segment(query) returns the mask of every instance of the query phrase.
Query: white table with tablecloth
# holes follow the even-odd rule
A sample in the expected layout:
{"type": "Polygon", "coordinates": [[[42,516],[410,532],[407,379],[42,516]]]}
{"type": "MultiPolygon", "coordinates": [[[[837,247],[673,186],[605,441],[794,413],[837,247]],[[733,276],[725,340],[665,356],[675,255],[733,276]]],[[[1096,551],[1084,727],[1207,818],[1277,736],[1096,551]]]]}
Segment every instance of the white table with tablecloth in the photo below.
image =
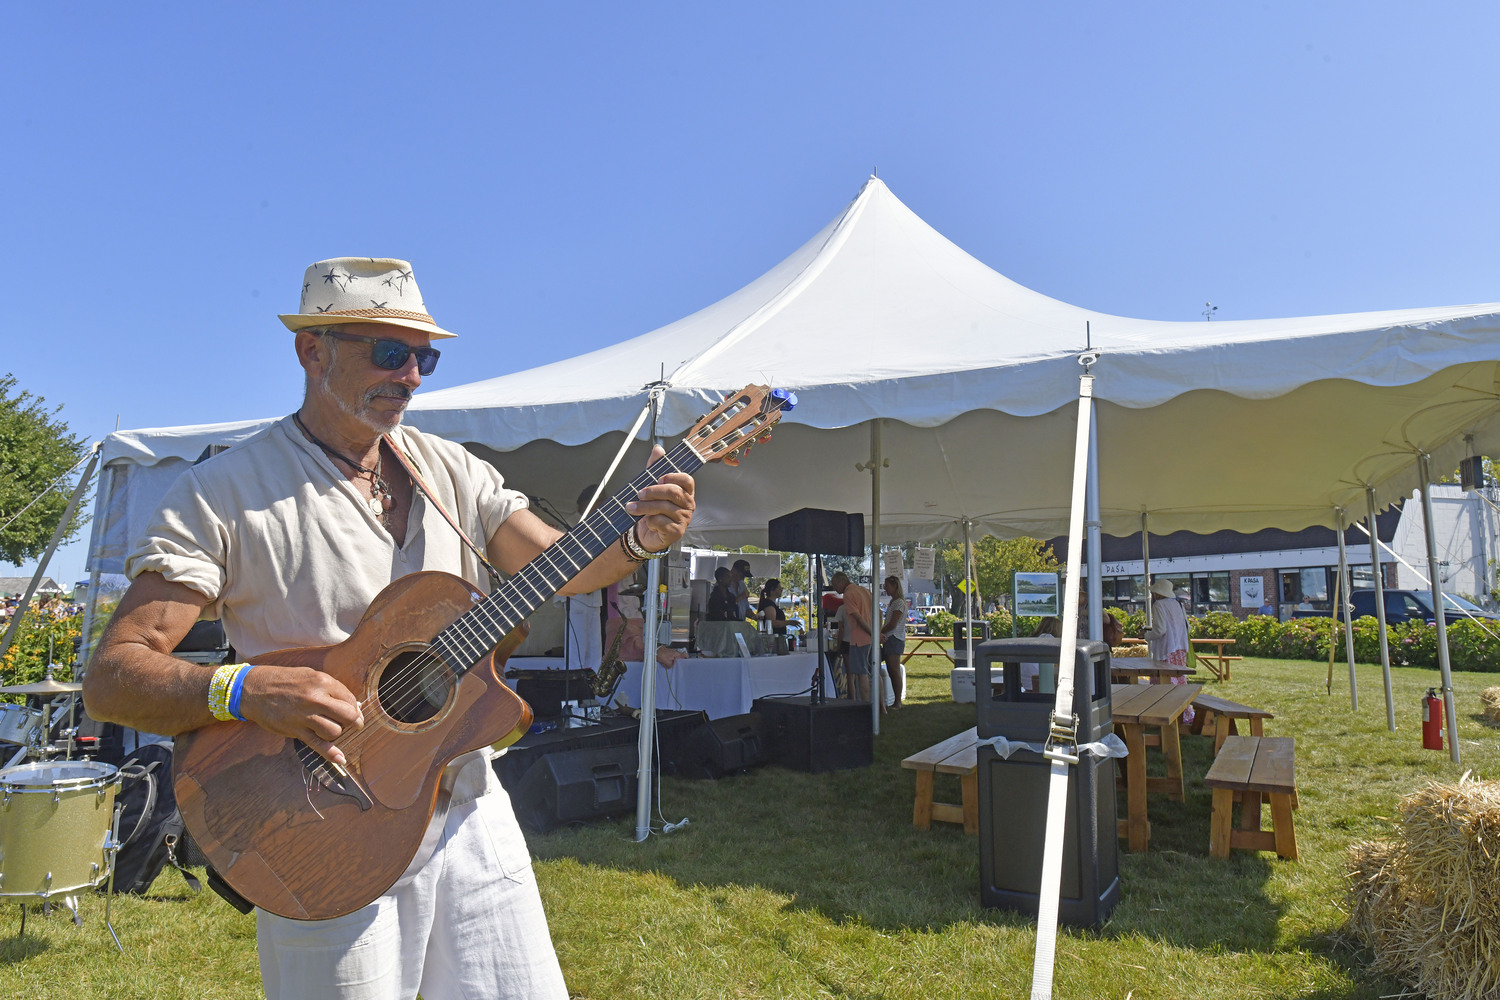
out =
{"type": "MultiPolygon", "coordinates": [[[[810,687],[818,654],[811,651],[787,654],[750,657],[686,657],[678,659],[671,668],[657,667],[656,700],[658,710],[703,710],[711,718],[722,718],[749,712],[754,698],[804,693],[810,687]]],[[[641,661],[628,661],[615,696],[632,707],[640,707],[641,661]]],[[[507,662],[507,669],[563,669],[564,661],[556,657],[516,657],[507,662]]],[[[832,678],[824,666],[824,690],[831,696],[837,695],[832,678]]]]}

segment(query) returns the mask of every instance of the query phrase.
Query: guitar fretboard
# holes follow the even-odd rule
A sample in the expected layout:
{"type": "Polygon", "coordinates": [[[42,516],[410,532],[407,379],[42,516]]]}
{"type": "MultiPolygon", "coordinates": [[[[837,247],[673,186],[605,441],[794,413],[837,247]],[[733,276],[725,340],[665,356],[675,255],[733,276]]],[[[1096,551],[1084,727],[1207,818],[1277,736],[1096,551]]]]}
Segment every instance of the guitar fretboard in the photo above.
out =
{"type": "Polygon", "coordinates": [[[515,628],[555,594],[583,568],[617,542],[636,520],[624,507],[643,490],[670,472],[693,473],[704,463],[685,441],[648,467],[617,494],[601,502],[595,510],[482,601],[441,631],[431,645],[462,676],[515,628]]]}

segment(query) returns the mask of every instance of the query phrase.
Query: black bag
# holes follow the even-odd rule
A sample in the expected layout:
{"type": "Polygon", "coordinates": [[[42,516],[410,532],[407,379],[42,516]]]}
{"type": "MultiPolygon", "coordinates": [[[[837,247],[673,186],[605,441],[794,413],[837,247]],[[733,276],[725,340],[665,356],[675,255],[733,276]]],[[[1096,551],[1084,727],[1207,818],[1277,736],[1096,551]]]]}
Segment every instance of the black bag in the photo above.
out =
{"type": "Polygon", "coordinates": [[[178,856],[180,842],[185,838],[184,825],[178,811],[170,776],[172,749],[164,744],[148,744],[138,748],[120,768],[122,786],[117,798],[120,813],[118,834],[122,842],[115,861],[114,889],[118,892],[144,895],[165,865],[169,863],[180,872],[194,892],[201,891],[198,879],[183,866],[178,856]]]}

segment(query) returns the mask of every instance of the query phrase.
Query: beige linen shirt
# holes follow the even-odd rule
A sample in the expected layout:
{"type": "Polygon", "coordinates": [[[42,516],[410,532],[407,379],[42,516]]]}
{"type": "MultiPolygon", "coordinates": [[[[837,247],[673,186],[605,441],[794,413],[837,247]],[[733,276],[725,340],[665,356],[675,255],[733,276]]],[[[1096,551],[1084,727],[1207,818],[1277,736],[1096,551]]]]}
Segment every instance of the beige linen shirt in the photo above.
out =
{"type": "MultiPolygon", "coordinates": [[[[393,580],[419,570],[443,570],[460,576],[487,592],[489,584],[478,562],[436,510],[414,489],[405,544],[399,547],[360,494],[321,449],[307,440],[288,417],[247,441],[187,470],[173,485],[125,566],[129,578],[153,570],[208,597],[203,618],[222,618],[228,638],[242,658],[293,646],[334,644],[348,637],[375,596],[393,580]]],[[[525,495],[505,488],[500,473],[456,444],[400,426],[391,435],[472,541],[482,547],[508,515],[528,505],[525,495]]]]}
{"type": "MultiPolygon", "coordinates": [[[[257,436],[189,469],[172,486],[125,565],[128,578],[152,570],[209,598],[201,617],[222,619],[228,639],[242,659],[289,647],[336,644],[349,636],[378,592],[397,578],[426,569],[457,574],[487,593],[488,576],[439,512],[414,488],[405,544],[400,546],[337,466],[286,417],[257,436]]],[[[527,506],[526,495],[505,488],[499,472],[455,443],[400,426],[390,435],[466,534],[480,548],[511,513],[527,506]]],[[[495,787],[486,752],[461,756],[448,768],[455,806],[495,787]]]]}

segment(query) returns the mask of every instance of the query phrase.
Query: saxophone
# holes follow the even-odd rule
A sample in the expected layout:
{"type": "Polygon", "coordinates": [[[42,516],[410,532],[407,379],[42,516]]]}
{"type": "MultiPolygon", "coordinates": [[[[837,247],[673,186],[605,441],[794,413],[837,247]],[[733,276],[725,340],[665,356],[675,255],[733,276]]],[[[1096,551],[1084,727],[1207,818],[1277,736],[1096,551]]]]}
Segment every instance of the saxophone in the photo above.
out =
{"type": "Polygon", "coordinates": [[[626,629],[624,616],[620,614],[619,606],[611,602],[621,624],[608,649],[603,655],[600,668],[591,685],[596,697],[607,704],[626,669],[625,663],[618,655],[626,629]]]}

